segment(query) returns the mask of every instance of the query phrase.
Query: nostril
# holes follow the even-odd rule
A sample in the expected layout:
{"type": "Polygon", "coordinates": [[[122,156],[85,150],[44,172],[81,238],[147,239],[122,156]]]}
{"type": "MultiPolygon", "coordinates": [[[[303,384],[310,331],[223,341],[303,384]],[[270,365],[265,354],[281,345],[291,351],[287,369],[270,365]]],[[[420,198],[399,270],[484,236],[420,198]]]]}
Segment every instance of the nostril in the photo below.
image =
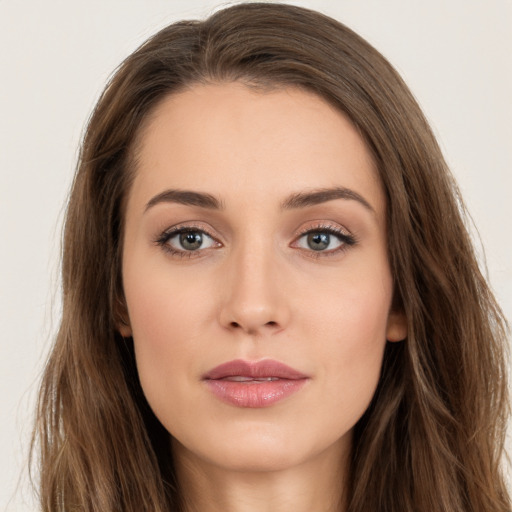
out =
{"type": "MultiPolygon", "coordinates": [[[[243,326],[239,323],[235,321],[233,321],[229,323],[230,327],[234,329],[243,328],[243,326]]],[[[273,321],[268,321],[270,322],[267,322],[263,325],[270,327],[275,327],[278,325],[277,322],[273,321]]]]}

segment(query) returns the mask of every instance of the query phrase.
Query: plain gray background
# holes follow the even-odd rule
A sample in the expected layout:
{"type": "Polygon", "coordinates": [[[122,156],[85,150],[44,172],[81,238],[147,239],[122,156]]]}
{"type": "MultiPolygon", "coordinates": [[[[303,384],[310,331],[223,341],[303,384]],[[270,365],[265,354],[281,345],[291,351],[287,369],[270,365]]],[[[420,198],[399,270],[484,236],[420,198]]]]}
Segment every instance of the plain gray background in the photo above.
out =
{"type": "MultiPolygon", "coordinates": [[[[82,129],[107,78],[122,59],[159,28],[178,19],[204,17],[223,4],[207,0],[72,0],[0,0],[0,333],[0,511],[28,511],[36,508],[32,501],[25,466],[37,384],[47,351],[58,322],[60,304],[58,273],[61,225],[66,195],[69,188],[82,129]]],[[[303,0],[294,3],[325,12],[350,26],[377,47],[403,75],[430,120],[447,159],[458,180],[487,255],[489,279],[509,319],[512,315],[512,164],[512,0],[303,0]]]]}

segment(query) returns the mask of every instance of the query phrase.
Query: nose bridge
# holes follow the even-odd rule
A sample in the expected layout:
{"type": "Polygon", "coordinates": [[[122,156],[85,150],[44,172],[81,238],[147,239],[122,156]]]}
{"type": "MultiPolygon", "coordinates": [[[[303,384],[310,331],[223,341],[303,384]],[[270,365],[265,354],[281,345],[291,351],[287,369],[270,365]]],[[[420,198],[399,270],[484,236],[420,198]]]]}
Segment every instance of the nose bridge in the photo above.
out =
{"type": "Polygon", "coordinates": [[[225,299],[221,316],[221,320],[224,325],[231,328],[237,328],[247,332],[253,334],[265,329],[283,327],[287,320],[286,307],[279,286],[279,264],[275,246],[270,236],[266,237],[251,236],[246,232],[244,238],[234,245],[229,260],[228,279],[226,280],[225,299]]]}

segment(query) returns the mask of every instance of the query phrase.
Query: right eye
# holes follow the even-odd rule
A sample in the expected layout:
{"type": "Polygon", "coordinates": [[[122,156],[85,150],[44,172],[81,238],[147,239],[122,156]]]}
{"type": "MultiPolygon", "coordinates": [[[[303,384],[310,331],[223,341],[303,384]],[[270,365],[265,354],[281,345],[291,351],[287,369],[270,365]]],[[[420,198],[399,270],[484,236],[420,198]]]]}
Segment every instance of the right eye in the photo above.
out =
{"type": "Polygon", "coordinates": [[[166,250],[174,254],[186,255],[186,253],[191,253],[217,246],[219,243],[215,241],[212,237],[202,230],[194,228],[178,228],[178,229],[165,232],[159,238],[156,242],[166,250]]]}

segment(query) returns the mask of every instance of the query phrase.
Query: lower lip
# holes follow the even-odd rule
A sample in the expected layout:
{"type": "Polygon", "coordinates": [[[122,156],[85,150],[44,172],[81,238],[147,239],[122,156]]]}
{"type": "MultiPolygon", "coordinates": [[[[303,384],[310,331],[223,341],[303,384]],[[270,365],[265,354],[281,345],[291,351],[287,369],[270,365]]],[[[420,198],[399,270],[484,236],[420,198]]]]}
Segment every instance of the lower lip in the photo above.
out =
{"type": "Polygon", "coordinates": [[[215,380],[205,380],[211,392],[223,401],[229,404],[245,408],[262,408],[270,406],[282,400],[299,391],[304,385],[307,379],[299,379],[295,380],[287,379],[280,379],[273,381],[256,381],[238,382],[219,379],[215,380]]]}

